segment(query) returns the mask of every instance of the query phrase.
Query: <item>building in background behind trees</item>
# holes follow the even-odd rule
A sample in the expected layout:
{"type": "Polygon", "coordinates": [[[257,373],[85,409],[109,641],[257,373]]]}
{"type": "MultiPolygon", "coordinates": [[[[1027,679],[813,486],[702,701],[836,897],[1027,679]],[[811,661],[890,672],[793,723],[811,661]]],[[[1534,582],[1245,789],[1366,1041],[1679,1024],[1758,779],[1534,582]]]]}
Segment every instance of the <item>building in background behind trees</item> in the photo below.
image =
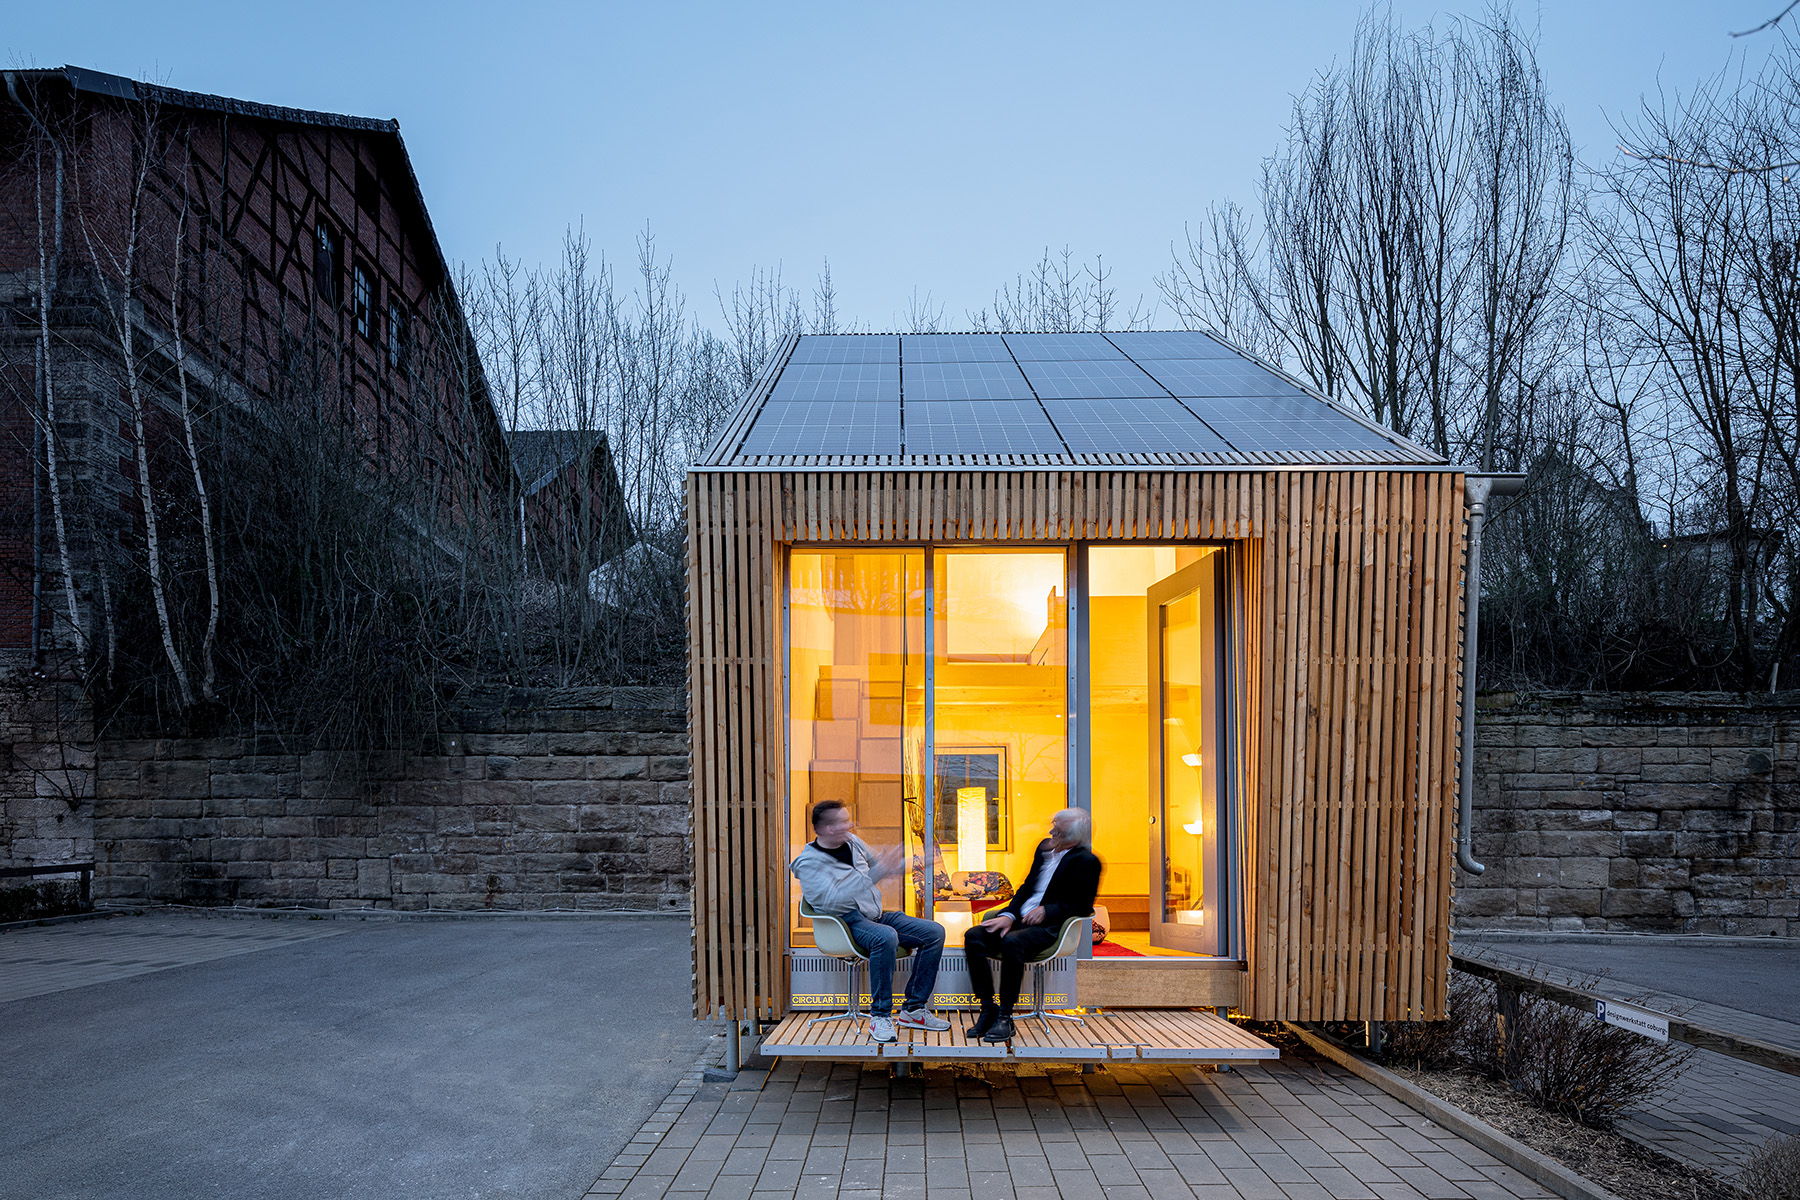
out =
{"type": "MultiPolygon", "coordinates": [[[[526,682],[543,658],[577,666],[552,682],[611,682],[642,666],[644,638],[616,636],[589,595],[588,574],[636,538],[602,430],[517,434],[534,451],[516,460],[396,122],[289,109],[175,90],[71,67],[7,72],[0,104],[0,639],[16,747],[3,790],[36,810],[78,805],[89,793],[93,723],[173,734],[278,729],[370,756],[400,753],[467,684],[526,682]]],[[[28,862],[31,819],[10,810],[2,841],[28,862]]]]}

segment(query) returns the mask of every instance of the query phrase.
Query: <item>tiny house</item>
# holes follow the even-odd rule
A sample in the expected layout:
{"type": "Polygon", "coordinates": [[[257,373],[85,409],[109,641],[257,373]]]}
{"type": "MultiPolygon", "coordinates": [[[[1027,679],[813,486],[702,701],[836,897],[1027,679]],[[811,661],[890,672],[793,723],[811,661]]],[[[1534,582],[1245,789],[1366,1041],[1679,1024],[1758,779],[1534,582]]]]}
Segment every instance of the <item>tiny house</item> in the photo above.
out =
{"type": "MultiPolygon", "coordinates": [[[[967,926],[1023,878],[1052,813],[1069,804],[1089,811],[1107,931],[1074,958],[1069,1007],[1151,1015],[1231,1008],[1257,1019],[1399,1020],[1441,1017],[1447,984],[1466,538],[1463,470],[1202,332],[801,336],[789,339],[688,479],[695,1011],[700,1017],[769,1022],[816,1004],[811,933],[785,865],[811,835],[807,813],[821,799],[844,800],[868,841],[905,847],[916,867],[891,881],[887,906],[943,922],[954,953],[967,926]]],[[[953,955],[947,955],[939,1002],[956,1003],[953,955]]]]}

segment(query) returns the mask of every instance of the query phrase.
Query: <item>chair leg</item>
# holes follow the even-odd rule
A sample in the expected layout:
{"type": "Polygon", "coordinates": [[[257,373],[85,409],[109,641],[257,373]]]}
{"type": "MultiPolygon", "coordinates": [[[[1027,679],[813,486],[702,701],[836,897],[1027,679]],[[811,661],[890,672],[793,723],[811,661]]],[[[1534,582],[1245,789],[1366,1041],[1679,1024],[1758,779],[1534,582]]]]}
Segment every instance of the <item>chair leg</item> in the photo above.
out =
{"type": "Polygon", "coordinates": [[[1047,1026],[1051,1020],[1061,1020],[1085,1025],[1085,1019],[1078,1016],[1047,1011],[1045,1007],[1046,977],[1048,964],[1038,963],[1033,965],[1032,972],[1033,1003],[1031,1011],[1015,1018],[1015,1022],[1032,1019],[1036,1019],[1047,1026]]]}
{"type": "Polygon", "coordinates": [[[821,1023],[844,1020],[859,1024],[868,1018],[862,1010],[860,1000],[862,964],[859,960],[846,959],[848,971],[848,994],[846,1011],[817,1017],[807,1023],[808,1028],[821,1023]]]}

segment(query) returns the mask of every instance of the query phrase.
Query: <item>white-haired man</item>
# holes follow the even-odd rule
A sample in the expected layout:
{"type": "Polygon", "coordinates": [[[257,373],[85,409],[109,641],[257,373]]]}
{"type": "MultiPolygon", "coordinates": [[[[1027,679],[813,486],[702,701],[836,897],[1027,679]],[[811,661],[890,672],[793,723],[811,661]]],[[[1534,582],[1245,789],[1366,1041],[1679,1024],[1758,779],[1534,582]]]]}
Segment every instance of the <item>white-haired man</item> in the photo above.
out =
{"type": "Polygon", "coordinates": [[[982,1011],[967,1036],[991,1042],[1007,1042],[1014,1034],[1013,1015],[1023,980],[1025,962],[1054,944],[1067,918],[1091,916],[1103,865],[1089,848],[1089,818],[1084,809],[1066,808],[1053,815],[1049,837],[1038,844],[1031,869],[1008,906],[968,931],[963,942],[971,985],[982,1011]],[[999,996],[996,1000],[988,958],[998,958],[1001,964],[999,996]]]}

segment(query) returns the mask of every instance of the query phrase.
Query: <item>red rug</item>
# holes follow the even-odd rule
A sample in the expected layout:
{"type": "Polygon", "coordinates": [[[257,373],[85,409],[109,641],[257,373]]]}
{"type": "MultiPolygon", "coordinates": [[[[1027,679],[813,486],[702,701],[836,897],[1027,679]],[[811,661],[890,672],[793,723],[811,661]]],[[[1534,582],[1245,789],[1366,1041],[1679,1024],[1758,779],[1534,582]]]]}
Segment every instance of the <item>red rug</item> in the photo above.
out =
{"type": "Polygon", "coordinates": [[[1145,957],[1136,951],[1112,942],[1104,942],[1093,945],[1093,953],[1095,957],[1145,957]]]}

